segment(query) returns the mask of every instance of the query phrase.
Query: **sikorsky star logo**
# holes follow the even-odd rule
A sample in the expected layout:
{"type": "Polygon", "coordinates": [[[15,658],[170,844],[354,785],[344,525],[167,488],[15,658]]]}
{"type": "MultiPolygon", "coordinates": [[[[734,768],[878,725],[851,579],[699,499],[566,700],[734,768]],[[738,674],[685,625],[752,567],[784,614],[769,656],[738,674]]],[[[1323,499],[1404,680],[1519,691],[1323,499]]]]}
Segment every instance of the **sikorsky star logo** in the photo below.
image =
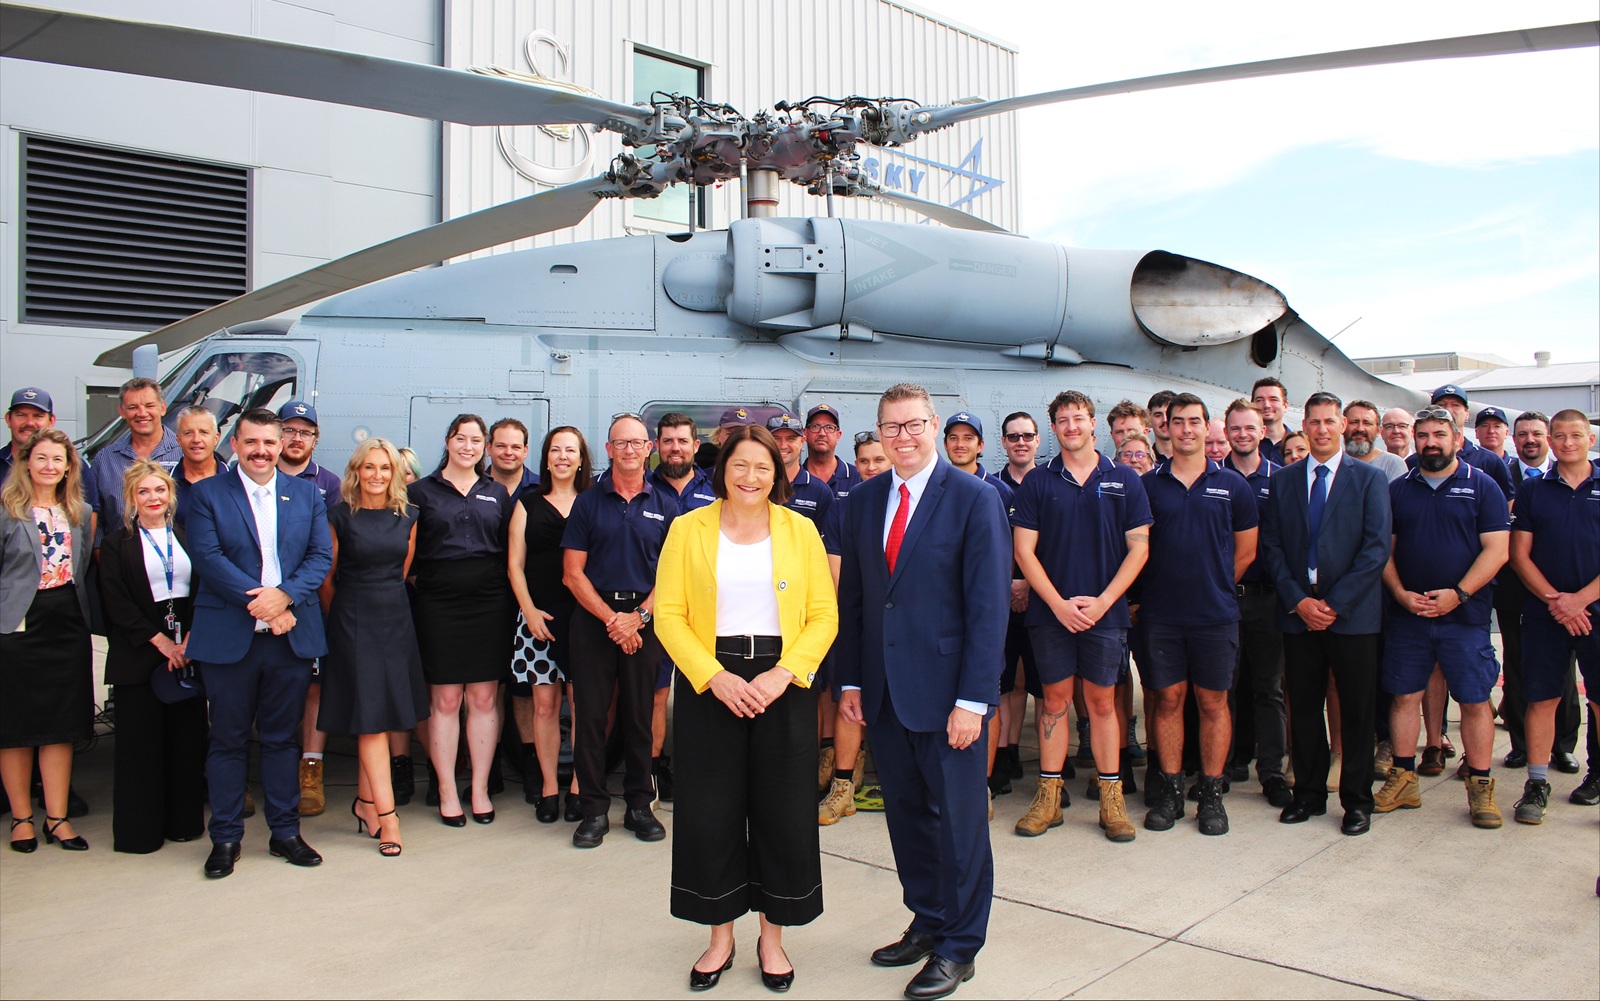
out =
{"type": "MultiPolygon", "coordinates": [[[[951,207],[959,207],[1004,184],[1004,180],[982,173],[980,168],[983,150],[984,139],[980,137],[965,157],[955,166],[896,150],[894,156],[945,172],[945,189],[955,185],[957,197],[947,203],[951,207]]],[[[908,190],[911,195],[930,197],[920,192],[929,172],[871,156],[862,161],[863,170],[870,179],[894,190],[908,190]]]]}

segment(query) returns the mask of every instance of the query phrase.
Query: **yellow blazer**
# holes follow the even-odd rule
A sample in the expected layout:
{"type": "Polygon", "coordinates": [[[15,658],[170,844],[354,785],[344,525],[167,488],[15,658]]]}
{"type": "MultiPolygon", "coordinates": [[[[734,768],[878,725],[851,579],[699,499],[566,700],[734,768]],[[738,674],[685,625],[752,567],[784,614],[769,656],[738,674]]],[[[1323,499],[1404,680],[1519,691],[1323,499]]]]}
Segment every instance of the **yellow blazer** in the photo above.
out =
{"type": "MultiPolygon", "coordinates": [[[[654,613],[656,634],[665,650],[698,693],[703,693],[716,673],[723,670],[715,655],[717,594],[716,570],[722,500],[675,518],[658,559],[654,613]]],[[[773,504],[770,509],[774,578],[783,644],[779,665],[794,674],[799,684],[808,688],[838,631],[838,608],[827,557],[817,529],[807,517],[773,504]]]]}

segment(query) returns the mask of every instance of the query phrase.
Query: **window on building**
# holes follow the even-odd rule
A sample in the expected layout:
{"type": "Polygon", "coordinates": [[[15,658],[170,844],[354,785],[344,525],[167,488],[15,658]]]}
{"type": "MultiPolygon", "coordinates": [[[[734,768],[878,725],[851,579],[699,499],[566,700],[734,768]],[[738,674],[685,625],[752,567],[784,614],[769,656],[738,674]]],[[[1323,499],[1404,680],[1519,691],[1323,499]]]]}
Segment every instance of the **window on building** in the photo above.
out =
{"type": "MultiPolygon", "coordinates": [[[[633,64],[633,102],[650,104],[657,92],[703,97],[704,74],[701,67],[656,54],[635,49],[633,64]]],[[[680,224],[686,227],[707,225],[703,199],[694,185],[680,184],[672,187],[656,199],[637,199],[630,202],[633,214],[637,218],[680,224]]],[[[640,147],[639,156],[648,156],[654,154],[655,146],[640,147]]]]}
{"type": "Polygon", "coordinates": [[[248,291],[249,173],[245,168],[32,135],[23,136],[21,162],[21,319],[26,322],[91,327],[151,330],[248,291]]]}

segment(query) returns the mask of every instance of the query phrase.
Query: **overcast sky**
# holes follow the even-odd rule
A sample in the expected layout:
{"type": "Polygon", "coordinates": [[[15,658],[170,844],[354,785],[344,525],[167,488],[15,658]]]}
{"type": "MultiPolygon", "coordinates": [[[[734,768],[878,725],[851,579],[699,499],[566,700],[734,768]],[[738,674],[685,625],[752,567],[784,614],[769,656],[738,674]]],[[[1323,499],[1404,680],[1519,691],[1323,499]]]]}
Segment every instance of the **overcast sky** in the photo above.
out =
{"type": "MultiPolygon", "coordinates": [[[[1024,234],[1080,247],[1157,247],[1237,268],[1278,286],[1298,312],[1327,336],[1354,323],[1336,342],[1351,356],[1453,350],[1494,353],[1528,365],[1535,350],[1551,350],[1558,362],[1600,358],[1600,58],[1590,49],[1348,70],[1097,99],[1022,113],[1020,200],[1024,234]]],[[[1315,5],[1227,0],[1214,4],[913,0],[914,5],[1010,43],[1019,50],[1019,88],[1022,93],[1265,58],[1596,19],[1595,2],[1484,3],[1395,0],[1315,5]]]]}

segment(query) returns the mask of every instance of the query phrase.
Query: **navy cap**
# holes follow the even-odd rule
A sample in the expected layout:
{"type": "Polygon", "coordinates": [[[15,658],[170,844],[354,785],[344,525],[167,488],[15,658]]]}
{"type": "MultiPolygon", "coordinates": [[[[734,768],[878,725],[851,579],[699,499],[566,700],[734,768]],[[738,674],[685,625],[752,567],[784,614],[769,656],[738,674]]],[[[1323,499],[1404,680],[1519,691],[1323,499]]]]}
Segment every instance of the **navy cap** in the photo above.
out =
{"type": "Polygon", "coordinates": [[[766,425],[769,431],[788,430],[798,434],[803,434],[805,426],[799,419],[788,413],[784,412],[769,418],[766,425]]]}
{"type": "Polygon", "coordinates": [[[806,415],[806,423],[808,427],[812,420],[820,414],[825,414],[832,417],[835,423],[839,423],[841,419],[839,412],[831,406],[826,404],[820,404],[811,408],[806,415]]]}
{"type": "Polygon", "coordinates": [[[1509,425],[1509,421],[1506,416],[1505,412],[1497,407],[1491,406],[1486,407],[1477,414],[1474,423],[1474,427],[1478,427],[1491,420],[1497,420],[1504,424],[1509,425]]]}
{"type": "Polygon", "coordinates": [[[972,428],[980,440],[984,438],[983,426],[980,420],[969,412],[961,411],[948,418],[943,424],[946,436],[956,424],[965,424],[972,428]]]}
{"type": "Polygon", "coordinates": [[[1432,393],[1431,402],[1436,404],[1446,397],[1452,396],[1458,398],[1465,406],[1469,403],[1466,393],[1458,385],[1448,384],[1438,388],[1432,393]]]}
{"type": "Polygon", "coordinates": [[[169,671],[163,665],[150,674],[150,684],[152,692],[162,703],[173,704],[203,695],[204,691],[198,670],[193,668],[177,672],[169,671]]]}
{"type": "Polygon", "coordinates": [[[48,392],[40,388],[34,387],[25,387],[14,392],[8,410],[13,410],[19,406],[29,406],[40,410],[47,414],[53,415],[53,402],[48,392]]]}
{"type": "Polygon", "coordinates": [[[286,421],[292,419],[298,419],[306,421],[315,426],[319,426],[315,408],[309,404],[302,401],[290,401],[280,408],[278,415],[280,421],[286,421]]]}

